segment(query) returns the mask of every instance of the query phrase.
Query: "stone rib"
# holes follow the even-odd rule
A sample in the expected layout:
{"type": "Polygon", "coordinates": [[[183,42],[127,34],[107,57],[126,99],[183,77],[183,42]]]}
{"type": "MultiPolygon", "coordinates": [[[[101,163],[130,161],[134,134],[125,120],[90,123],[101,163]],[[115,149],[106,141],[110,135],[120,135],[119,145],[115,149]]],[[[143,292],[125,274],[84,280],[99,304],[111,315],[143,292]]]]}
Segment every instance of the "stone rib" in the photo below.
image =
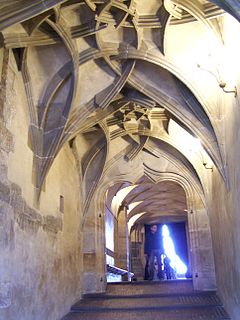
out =
{"type": "Polygon", "coordinates": [[[34,1],[30,0],[26,1],[27,0],[19,0],[18,3],[11,4],[3,8],[2,9],[0,13],[0,31],[1,31],[10,26],[17,23],[22,22],[33,17],[46,11],[52,8],[58,4],[58,5],[63,3],[67,1],[68,0],[38,0],[34,1]]]}

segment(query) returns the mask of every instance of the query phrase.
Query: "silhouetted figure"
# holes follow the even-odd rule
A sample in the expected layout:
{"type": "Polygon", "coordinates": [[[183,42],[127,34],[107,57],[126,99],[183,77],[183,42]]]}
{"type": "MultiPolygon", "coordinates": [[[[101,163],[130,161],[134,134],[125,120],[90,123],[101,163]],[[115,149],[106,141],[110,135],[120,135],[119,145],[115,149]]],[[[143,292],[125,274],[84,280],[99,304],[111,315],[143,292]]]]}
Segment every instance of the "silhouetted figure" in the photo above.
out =
{"type": "Polygon", "coordinates": [[[169,279],[167,280],[172,279],[172,271],[171,273],[172,269],[171,271],[172,267],[171,269],[170,262],[171,262],[169,258],[166,256],[165,255],[164,262],[164,268],[166,276],[167,279],[169,279]]]}
{"type": "Polygon", "coordinates": [[[149,269],[148,262],[148,256],[146,256],[146,262],[145,267],[144,280],[148,280],[149,278],[149,274],[148,267],[149,269]]]}
{"type": "Polygon", "coordinates": [[[150,232],[146,234],[145,244],[145,248],[144,253],[148,256],[146,257],[145,278],[143,279],[146,279],[148,275],[148,280],[153,280],[154,276],[154,258],[156,257],[157,261],[158,271],[158,277],[159,279],[163,279],[162,265],[161,256],[162,252],[163,254],[163,249],[162,240],[160,235],[157,231],[158,228],[156,224],[152,224],[150,228],[150,232]]]}

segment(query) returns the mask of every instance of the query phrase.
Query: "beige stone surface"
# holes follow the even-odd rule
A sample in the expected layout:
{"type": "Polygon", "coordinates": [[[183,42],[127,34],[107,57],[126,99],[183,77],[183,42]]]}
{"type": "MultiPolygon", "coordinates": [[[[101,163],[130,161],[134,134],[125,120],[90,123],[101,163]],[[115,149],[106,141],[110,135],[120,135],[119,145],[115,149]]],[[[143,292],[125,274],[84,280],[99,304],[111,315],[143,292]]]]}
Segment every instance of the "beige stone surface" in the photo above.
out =
{"type": "MultiPolygon", "coordinates": [[[[21,319],[60,319],[68,310],[70,304],[81,296],[82,276],[82,240],[80,207],[79,178],[71,148],[67,144],[59,154],[46,181],[39,206],[34,205],[34,185],[32,180],[33,170],[32,160],[33,155],[28,145],[28,118],[26,112],[26,100],[18,72],[10,66],[8,76],[5,116],[7,127],[1,133],[6,140],[8,131],[9,138],[6,142],[7,149],[1,142],[1,182],[0,186],[1,198],[1,227],[0,248],[1,252],[0,267],[0,278],[1,298],[0,319],[13,319],[17,317],[21,319]],[[60,195],[64,196],[64,213],[59,211],[59,199],[60,195]],[[3,170],[6,165],[7,171],[3,170]],[[6,109],[11,107],[11,111],[6,109]]],[[[5,125],[1,123],[1,129],[5,125]]]]}
{"type": "Polygon", "coordinates": [[[26,1],[5,1],[0,6],[0,256],[0,319],[39,320],[58,320],[67,313],[71,305],[85,293],[105,292],[106,288],[106,247],[105,235],[106,208],[115,220],[111,230],[112,247],[116,265],[127,269],[129,265],[129,239],[136,237],[140,247],[139,259],[143,261],[143,228],[145,223],[184,221],[187,227],[188,250],[194,290],[216,289],[233,320],[238,320],[240,309],[240,259],[238,253],[240,242],[239,190],[240,186],[239,153],[239,74],[240,43],[237,36],[240,31],[239,4],[233,1],[210,1],[108,1],[103,4],[98,1],[26,1]],[[119,214],[122,204],[127,208],[123,219],[119,214]],[[225,7],[233,16],[223,11],[225,7]]]}

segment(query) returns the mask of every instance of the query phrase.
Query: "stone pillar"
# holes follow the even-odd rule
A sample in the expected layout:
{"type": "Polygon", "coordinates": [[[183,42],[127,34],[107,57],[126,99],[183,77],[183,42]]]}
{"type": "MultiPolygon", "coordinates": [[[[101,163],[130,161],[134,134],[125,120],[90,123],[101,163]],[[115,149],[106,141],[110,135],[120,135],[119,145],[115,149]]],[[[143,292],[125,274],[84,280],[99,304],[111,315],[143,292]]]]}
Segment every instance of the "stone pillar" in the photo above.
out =
{"type": "Polygon", "coordinates": [[[118,222],[116,218],[114,220],[114,265],[117,266],[118,260],[118,222]]]}
{"type": "Polygon", "coordinates": [[[189,237],[190,243],[191,262],[193,281],[193,285],[195,290],[216,290],[216,286],[215,267],[213,254],[211,232],[209,224],[209,218],[205,207],[201,200],[195,195],[194,203],[193,208],[188,216],[189,237]]]}
{"type": "MultiPolygon", "coordinates": [[[[117,243],[117,250],[116,261],[115,266],[127,270],[128,272],[130,271],[129,256],[129,239],[128,235],[127,218],[127,211],[128,207],[127,205],[123,203],[119,208],[118,214],[117,243]]],[[[123,280],[129,280],[128,274],[127,276],[123,276],[123,280]]]]}

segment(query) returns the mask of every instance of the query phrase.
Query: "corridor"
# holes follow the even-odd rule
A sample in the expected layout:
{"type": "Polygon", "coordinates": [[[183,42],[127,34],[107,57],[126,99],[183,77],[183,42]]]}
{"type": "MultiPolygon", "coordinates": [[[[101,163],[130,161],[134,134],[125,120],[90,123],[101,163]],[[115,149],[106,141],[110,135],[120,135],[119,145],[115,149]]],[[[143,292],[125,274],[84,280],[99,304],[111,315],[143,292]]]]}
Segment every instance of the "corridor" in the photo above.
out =
{"type": "Polygon", "coordinates": [[[155,319],[208,320],[226,319],[239,320],[240,310],[240,203],[240,129],[240,0],[0,0],[0,320],[49,320],[72,319],[155,319]],[[169,233],[161,237],[161,231],[166,225],[169,233]]]}

